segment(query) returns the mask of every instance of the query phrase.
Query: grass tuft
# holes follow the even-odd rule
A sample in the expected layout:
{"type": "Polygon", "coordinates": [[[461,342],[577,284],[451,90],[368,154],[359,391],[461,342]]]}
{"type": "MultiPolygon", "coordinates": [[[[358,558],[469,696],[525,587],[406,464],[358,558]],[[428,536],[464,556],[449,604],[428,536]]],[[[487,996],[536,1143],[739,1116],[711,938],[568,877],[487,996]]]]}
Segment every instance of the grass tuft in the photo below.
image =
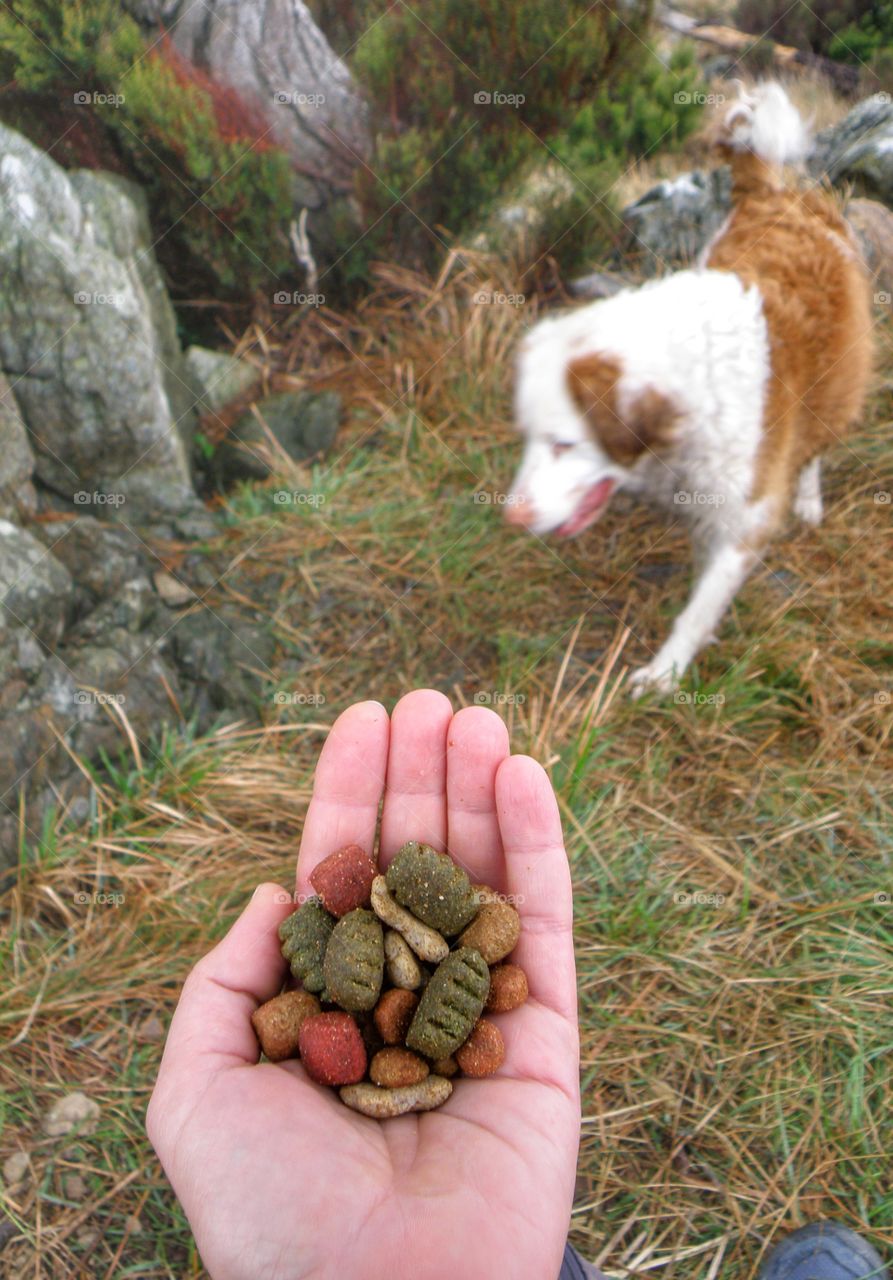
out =
{"type": "Polygon", "coordinates": [[[208,603],[245,602],[275,631],[281,657],[265,675],[264,728],[227,727],[200,739],[184,731],[140,746],[141,769],[122,728],[122,754],[97,778],[91,830],[47,829],[6,898],[2,1155],[27,1150],[34,1178],[6,1192],[7,1213],[21,1232],[3,1250],[9,1276],[185,1277],[203,1274],[185,1222],[146,1143],[142,1123],[166,1025],[188,966],[221,934],[260,879],[290,880],[316,753],[335,714],[355,699],[376,695],[390,705],[410,687],[433,684],[461,703],[485,702],[505,714],[515,747],[544,761],[558,789],[573,867],[583,1048],[584,1121],[573,1239],[612,1276],[752,1277],[765,1248],[784,1231],[818,1215],[841,1217],[893,1248],[888,1127],[893,1039],[893,857],[889,510],[874,495],[893,490],[888,398],[881,384],[862,429],[833,454],[826,475],[828,514],[820,530],[792,526],[745,589],[683,688],[684,699],[627,700],[621,678],[657,646],[688,587],[687,549],[681,530],[638,508],[617,508],[583,540],[558,546],[510,531],[500,509],[518,451],[508,423],[512,349],[539,306],[475,305],[483,270],[454,262],[437,283],[381,265],[374,293],[352,317],[321,310],[291,329],[247,332],[240,343],[280,385],[338,388],[350,417],[329,458],[313,469],[288,466],[273,481],[231,494],[220,546],[239,567],[238,590],[224,576],[208,603]],[[57,1097],[80,1088],[102,1106],[97,1133],[59,1142],[41,1136],[40,1117],[57,1097]],[[76,1201],[66,1197],[73,1172],[87,1185],[76,1201]],[[317,503],[276,501],[279,492],[317,496],[317,503]]]}

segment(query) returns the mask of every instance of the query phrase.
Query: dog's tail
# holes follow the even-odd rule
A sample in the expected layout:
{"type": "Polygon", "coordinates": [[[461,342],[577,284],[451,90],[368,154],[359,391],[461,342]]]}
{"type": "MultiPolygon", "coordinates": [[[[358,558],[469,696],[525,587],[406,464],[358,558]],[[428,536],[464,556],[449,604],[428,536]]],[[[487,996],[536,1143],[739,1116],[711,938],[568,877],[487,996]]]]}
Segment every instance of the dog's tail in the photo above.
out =
{"type": "Polygon", "coordinates": [[[784,164],[800,164],[809,152],[811,141],[809,132],[800,114],[780,84],[774,81],[766,81],[747,91],[742,85],[739,98],[728,110],[721,125],[717,141],[720,149],[731,162],[734,182],[737,188],[768,184],[775,187],[781,186],[781,172],[784,164]]]}

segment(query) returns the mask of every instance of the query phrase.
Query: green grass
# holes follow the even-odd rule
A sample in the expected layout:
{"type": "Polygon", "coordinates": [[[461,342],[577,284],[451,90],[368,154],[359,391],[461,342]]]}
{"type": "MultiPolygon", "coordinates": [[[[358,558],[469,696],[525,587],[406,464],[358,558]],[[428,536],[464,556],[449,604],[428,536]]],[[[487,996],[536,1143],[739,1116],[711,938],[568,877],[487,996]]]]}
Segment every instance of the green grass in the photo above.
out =
{"type": "Polygon", "coordinates": [[[499,694],[514,746],[545,761],[559,793],[574,876],[585,1110],[573,1239],[612,1276],[752,1277],[768,1241],[815,1216],[838,1216],[893,1246],[887,1115],[893,1102],[893,802],[890,706],[875,699],[890,683],[888,512],[871,495],[892,476],[885,401],[879,396],[859,438],[832,458],[828,519],[817,532],[793,526],[772,551],[683,685],[688,701],[651,697],[633,704],[616,685],[624,666],[644,662],[683,600],[689,575],[683,535],[641,509],[611,512],[587,538],[558,548],[508,530],[498,504],[474,502],[474,493],[504,493],[518,452],[509,428],[507,372],[522,316],[465,305],[462,280],[432,299],[429,285],[384,284],[363,320],[343,320],[365,356],[346,373],[339,344],[309,345],[308,373],[357,406],[327,463],[230,494],[220,551],[244,554],[238,586],[276,636],[279,654],[259,699],[267,728],[196,737],[187,726],[141,745],[142,767],[126,751],[97,770],[88,830],[45,829],[19,870],[2,947],[8,988],[0,1025],[14,1042],[5,1054],[0,1154],[28,1150],[36,1179],[7,1196],[9,1212],[25,1233],[5,1246],[11,1274],[183,1277],[203,1274],[185,1222],[145,1141],[142,1119],[161,1048],[146,1021],[167,1022],[187,967],[222,933],[261,877],[289,881],[318,748],[336,714],[355,699],[377,695],[390,707],[407,688],[434,684],[460,704],[499,694]],[[38,1119],[56,1097],[79,1087],[102,1105],[98,1132],[62,1146],[42,1137],[38,1119]],[[69,1204],[63,1182],[75,1170],[88,1182],[86,1199],[69,1204]],[[278,491],[324,495],[321,506],[274,501],[278,491]],[[411,416],[401,401],[409,365],[414,371],[411,416]],[[277,689],[323,699],[276,703],[277,689]],[[780,568],[797,589],[791,596],[772,577],[780,568]],[[95,893],[124,895],[119,906],[93,901],[95,893]]]}

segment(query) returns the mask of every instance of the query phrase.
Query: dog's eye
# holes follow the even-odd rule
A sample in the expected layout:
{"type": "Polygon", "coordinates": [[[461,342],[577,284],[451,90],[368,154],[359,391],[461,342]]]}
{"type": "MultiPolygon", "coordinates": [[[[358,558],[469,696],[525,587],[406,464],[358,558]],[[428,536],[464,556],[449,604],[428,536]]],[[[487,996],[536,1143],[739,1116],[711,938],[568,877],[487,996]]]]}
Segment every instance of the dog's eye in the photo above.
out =
{"type": "Polygon", "coordinates": [[[553,457],[558,457],[575,447],[572,443],[560,442],[553,442],[551,447],[553,457]]]}

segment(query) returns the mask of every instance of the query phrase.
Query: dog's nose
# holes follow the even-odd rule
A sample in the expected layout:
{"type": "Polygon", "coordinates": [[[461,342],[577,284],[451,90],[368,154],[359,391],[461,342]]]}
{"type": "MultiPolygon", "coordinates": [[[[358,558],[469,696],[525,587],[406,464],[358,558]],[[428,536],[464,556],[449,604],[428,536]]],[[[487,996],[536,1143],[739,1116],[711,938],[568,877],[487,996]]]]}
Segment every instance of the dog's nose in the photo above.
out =
{"type": "Polygon", "coordinates": [[[534,522],[535,512],[532,502],[523,495],[513,494],[509,497],[504,510],[504,517],[508,523],[525,528],[530,526],[534,522]]]}

